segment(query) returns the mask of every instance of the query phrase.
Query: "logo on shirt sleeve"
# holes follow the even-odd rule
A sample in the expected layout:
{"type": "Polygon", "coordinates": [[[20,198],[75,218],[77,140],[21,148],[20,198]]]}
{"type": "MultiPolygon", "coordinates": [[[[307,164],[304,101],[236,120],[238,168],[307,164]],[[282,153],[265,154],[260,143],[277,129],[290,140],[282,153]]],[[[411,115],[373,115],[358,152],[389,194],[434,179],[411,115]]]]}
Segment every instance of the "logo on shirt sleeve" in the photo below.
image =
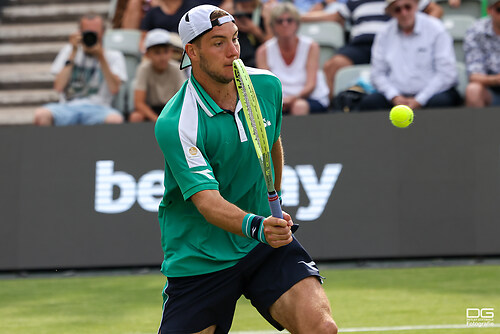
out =
{"type": "Polygon", "coordinates": [[[207,169],[199,171],[193,171],[193,173],[195,173],[200,174],[205,176],[209,179],[211,180],[215,180],[214,176],[211,174],[212,172],[211,170],[207,169]]]}

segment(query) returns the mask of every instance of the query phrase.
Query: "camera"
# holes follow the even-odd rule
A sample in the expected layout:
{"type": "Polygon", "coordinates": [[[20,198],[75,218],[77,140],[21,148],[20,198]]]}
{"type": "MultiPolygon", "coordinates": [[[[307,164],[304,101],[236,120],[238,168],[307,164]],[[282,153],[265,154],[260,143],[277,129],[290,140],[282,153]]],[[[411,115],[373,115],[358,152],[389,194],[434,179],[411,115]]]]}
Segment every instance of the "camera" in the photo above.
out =
{"type": "Polygon", "coordinates": [[[87,47],[91,47],[95,45],[97,42],[97,34],[93,31],[86,31],[82,32],[82,40],[83,44],[87,47]]]}

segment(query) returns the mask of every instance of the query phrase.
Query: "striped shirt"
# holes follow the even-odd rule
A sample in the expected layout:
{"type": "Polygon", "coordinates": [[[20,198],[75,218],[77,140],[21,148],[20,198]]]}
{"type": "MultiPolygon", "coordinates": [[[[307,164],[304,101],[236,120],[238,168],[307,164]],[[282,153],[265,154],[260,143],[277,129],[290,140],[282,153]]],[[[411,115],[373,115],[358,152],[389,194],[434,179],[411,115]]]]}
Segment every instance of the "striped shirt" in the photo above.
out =
{"type": "MultiPolygon", "coordinates": [[[[385,13],[386,4],[385,0],[349,0],[339,8],[339,14],[351,25],[350,37],[350,41],[354,43],[359,42],[364,43],[373,41],[375,34],[382,30],[386,22],[391,18],[385,13]]],[[[429,5],[430,0],[419,0],[419,10],[422,11],[429,5]]]]}

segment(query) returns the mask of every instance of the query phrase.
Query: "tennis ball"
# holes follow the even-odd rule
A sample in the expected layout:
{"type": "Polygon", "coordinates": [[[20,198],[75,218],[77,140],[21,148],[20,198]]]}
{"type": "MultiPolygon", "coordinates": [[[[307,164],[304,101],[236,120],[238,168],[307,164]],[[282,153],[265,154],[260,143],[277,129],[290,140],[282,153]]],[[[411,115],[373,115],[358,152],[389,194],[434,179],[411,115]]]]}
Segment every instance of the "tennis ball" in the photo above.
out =
{"type": "Polygon", "coordinates": [[[405,128],[407,127],[413,122],[414,114],[412,109],[405,105],[397,105],[392,108],[390,112],[389,118],[393,125],[399,128],[405,128]]]}

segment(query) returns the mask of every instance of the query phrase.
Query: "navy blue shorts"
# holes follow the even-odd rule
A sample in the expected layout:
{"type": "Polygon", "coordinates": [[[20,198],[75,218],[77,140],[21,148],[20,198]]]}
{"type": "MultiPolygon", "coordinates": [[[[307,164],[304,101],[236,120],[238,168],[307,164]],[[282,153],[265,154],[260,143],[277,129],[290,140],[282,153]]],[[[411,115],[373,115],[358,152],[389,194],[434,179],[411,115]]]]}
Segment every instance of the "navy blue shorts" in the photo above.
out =
{"type": "Polygon", "coordinates": [[[371,59],[371,52],[372,42],[365,41],[361,42],[349,43],[339,49],[337,53],[345,56],[351,60],[355,64],[369,64],[371,59]]]}
{"type": "Polygon", "coordinates": [[[310,276],[316,276],[321,283],[322,279],[314,262],[295,237],[293,242],[286,246],[275,249],[266,244],[259,244],[247,255],[234,266],[217,272],[201,275],[186,277],[176,277],[168,279],[163,292],[164,299],[163,316],[158,333],[163,334],[169,333],[184,334],[197,332],[216,324],[215,334],[229,333],[231,326],[237,301],[243,294],[267,321],[280,331],[284,328],[270,316],[269,307],[284,293],[299,281],[310,276]]]}

